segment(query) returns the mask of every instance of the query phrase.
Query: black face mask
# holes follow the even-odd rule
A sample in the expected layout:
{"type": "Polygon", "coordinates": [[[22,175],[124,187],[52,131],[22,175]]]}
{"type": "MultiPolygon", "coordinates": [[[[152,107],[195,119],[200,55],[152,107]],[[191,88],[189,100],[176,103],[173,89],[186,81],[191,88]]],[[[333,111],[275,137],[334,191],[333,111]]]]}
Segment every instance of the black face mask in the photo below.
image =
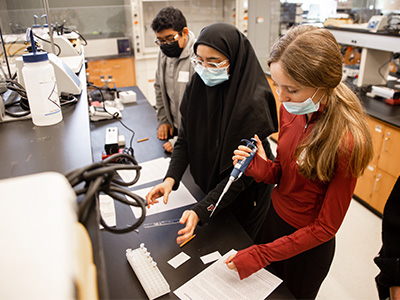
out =
{"type": "Polygon", "coordinates": [[[178,41],[174,41],[173,43],[169,44],[164,44],[160,46],[160,48],[165,55],[169,57],[179,57],[183,50],[183,48],[180,48],[178,41]]]}

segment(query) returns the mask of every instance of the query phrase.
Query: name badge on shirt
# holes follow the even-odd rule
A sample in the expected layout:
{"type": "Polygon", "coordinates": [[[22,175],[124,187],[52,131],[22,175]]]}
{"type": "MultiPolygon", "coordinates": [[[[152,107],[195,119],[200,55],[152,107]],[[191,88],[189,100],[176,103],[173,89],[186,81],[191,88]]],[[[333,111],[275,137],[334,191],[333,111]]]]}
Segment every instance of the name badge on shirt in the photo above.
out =
{"type": "Polygon", "coordinates": [[[176,81],[186,83],[189,81],[189,72],[187,71],[179,71],[178,80],[176,81]]]}

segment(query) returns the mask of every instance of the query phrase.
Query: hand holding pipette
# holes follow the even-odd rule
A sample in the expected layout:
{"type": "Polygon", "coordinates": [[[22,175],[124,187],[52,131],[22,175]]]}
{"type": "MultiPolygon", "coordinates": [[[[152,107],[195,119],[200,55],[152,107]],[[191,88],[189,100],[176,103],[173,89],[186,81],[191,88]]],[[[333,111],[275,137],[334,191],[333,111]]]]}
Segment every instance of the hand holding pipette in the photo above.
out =
{"type": "Polygon", "coordinates": [[[249,164],[255,155],[257,151],[257,147],[256,145],[258,141],[254,138],[250,138],[252,139],[250,141],[245,139],[242,140],[242,142],[246,142],[246,146],[245,147],[251,151],[249,152],[245,152],[244,157],[240,160],[237,161],[229,177],[229,179],[222,193],[215,206],[210,215],[210,217],[212,216],[219,204],[233,182],[239,178],[240,178],[247,168],[249,164]]]}

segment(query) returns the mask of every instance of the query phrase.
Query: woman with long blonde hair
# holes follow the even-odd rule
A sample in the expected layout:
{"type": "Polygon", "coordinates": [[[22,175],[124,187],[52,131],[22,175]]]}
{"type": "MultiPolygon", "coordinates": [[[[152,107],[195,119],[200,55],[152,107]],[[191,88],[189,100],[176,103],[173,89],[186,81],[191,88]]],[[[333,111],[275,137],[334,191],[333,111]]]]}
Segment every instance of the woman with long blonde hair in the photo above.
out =
{"type": "MultiPolygon", "coordinates": [[[[329,270],[334,255],[335,245],[335,236],[344,218],[350,204],[357,179],[361,175],[373,156],[372,140],[366,120],[366,115],[358,98],[342,81],[342,57],[336,40],[328,30],[307,25],[292,28],[273,45],[268,62],[271,72],[271,76],[282,104],[280,110],[280,128],[276,158],[274,162],[267,160],[259,140],[257,154],[246,171],[246,175],[254,177],[257,182],[276,184],[272,194],[272,203],[262,230],[256,239],[256,244],[228,258],[226,262],[229,268],[237,270],[242,280],[261,268],[271,264],[297,299],[314,299],[329,270]]],[[[250,149],[240,145],[234,152],[233,164],[249,155],[250,149]]]]}

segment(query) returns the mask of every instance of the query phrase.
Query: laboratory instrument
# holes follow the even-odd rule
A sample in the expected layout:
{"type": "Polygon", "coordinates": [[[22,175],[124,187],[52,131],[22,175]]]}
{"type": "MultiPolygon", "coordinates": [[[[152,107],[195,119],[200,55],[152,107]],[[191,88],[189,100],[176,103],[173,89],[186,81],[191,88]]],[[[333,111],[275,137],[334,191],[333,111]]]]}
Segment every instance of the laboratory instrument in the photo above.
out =
{"type": "Polygon", "coordinates": [[[245,142],[247,147],[251,149],[250,156],[243,159],[237,162],[233,169],[231,173],[228,181],[222,193],[215,206],[210,215],[210,217],[211,217],[218,206],[223,197],[229,189],[232,183],[241,177],[241,176],[245,171],[253,158],[258,149],[257,149],[256,145],[257,141],[255,138],[251,138],[251,140],[244,139],[243,138],[241,142],[245,142]]]}
{"type": "Polygon", "coordinates": [[[56,24],[49,27],[48,17],[45,13],[41,18],[46,17],[46,24],[44,24],[43,29],[37,28],[35,32],[41,46],[46,52],[56,54],[74,73],[79,73],[83,64],[83,50],[81,42],[81,39],[87,43],[83,36],[78,32],[64,26],[65,21],[60,25],[56,24]]]}
{"type": "MultiPolygon", "coordinates": [[[[50,62],[54,69],[58,90],[58,94],[65,93],[76,95],[80,94],[82,90],[82,84],[78,76],[58,57],[52,53],[48,53],[48,57],[50,62]]],[[[18,81],[21,85],[25,86],[23,77],[22,72],[23,62],[22,58],[16,58],[17,74],[18,81]]]]}
{"type": "Polygon", "coordinates": [[[121,119],[122,117],[120,110],[114,107],[110,106],[104,106],[106,107],[98,106],[90,106],[89,108],[89,112],[90,120],[93,121],[98,121],[116,118],[121,119]]]}
{"type": "Polygon", "coordinates": [[[126,256],[128,261],[139,280],[147,295],[150,300],[155,299],[161,296],[170,292],[170,287],[168,283],[157,266],[157,263],[153,259],[144,244],[145,243],[141,243],[139,248],[133,250],[129,248],[126,251],[126,256]]]}
{"type": "Polygon", "coordinates": [[[371,88],[371,93],[373,96],[377,96],[381,97],[385,99],[389,98],[394,99],[400,99],[400,90],[396,89],[394,89],[384,86],[376,86],[374,84],[371,88]]]}

